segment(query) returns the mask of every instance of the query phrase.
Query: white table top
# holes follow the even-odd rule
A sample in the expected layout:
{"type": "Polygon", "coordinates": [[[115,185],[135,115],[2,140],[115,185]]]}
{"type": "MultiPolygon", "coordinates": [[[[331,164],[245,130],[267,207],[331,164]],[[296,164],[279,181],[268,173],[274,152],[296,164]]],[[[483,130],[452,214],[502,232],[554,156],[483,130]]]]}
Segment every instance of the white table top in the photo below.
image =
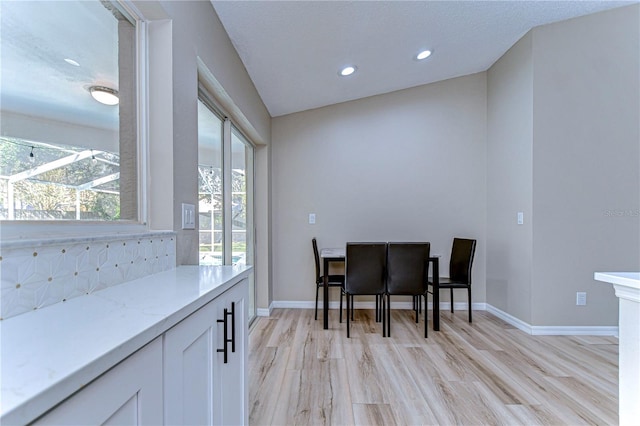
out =
{"type": "Polygon", "coordinates": [[[0,321],[0,374],[0,424],[25,424],[29,423],[134,352],[142,347],[246,277],[251,270],[252,266],[182,266],[175,269],[155,274],[37,310],[0,321]]]}
{"type": "Polygon", "coordinates": [[[346,249],[344,248],[324,248],[320,250],[320,257],[323,258],[332,258],[345,257],[346,255],[346,249]]]}
{"type": "MultiPolygon", "coordinates": [[[[320,257],[323,258],[344,258],[346,255],[346,248],[324,248],[320,250],[320,257]]],[[[442,256],[439,254],[437,254],[433,253],[435,254],[430,254],[430,257],[434,257],[439,258],[442,256]]]]}

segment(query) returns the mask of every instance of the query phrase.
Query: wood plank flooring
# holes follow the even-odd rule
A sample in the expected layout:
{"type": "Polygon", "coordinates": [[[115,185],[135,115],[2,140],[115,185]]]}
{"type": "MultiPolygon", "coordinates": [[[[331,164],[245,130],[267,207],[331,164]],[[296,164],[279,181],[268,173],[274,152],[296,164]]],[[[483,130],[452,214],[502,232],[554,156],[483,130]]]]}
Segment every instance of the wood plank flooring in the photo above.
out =
{"type": "Polygon", "coordinates": [[[380,323],[375,323],[373,310],[356,310],[350,338],[346,339],[346,323],[338,323],[338,310],[330,311],[330,330],[323,330],[321,317],[315,322],[313,310],[291,309],[276,309],[271,317],[258,319],[251,328],[249,338],[249,395],[250,424],[255,425],[481,425],[539,425],[618,424],[618,340],[613,337],[589,336],[530,336],[484,311],[474,312],[474,324],[467,323],[466,312],[441,312],[441,332],[434,332],[430,321],[429,338],[424,338],[424,315],[416,325],[413,311],[392,310],[391,338],[382,338],[380,323]]]}

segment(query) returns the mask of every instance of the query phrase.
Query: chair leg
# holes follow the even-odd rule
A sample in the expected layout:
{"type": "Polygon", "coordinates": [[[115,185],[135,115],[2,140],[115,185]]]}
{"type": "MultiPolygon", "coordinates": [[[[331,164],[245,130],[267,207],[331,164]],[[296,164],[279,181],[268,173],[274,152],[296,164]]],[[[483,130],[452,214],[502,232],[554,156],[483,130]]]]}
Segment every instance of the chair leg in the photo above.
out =
{"type": "Polygon", "coordinates": [[[453,288],[451,288],[450,291],[450,307],[451,313],[454,313],[454,305],[453,292],[453,288]]]}
{"type": "Polygon", "coordinates": [[[379,314],[380,316],[380,300],[379,295],[376,294],[375,297],[375,321],[378,322],[380,321],[379,314]]]}
{"type": "Polygon", "coordinates": [[[343,294],[344,296],[342,289],[340,291],[340,309],[339,322],[342,323],[342,318],[343,300],[343,294]]]}
{"type": "Polygon", "coordinates": [[[425,308],[425,338],[429,337],[428,336],[428,313],[426,309],[427,305],[427,295],[425,292],[424,296],[425,308]]]}
{"type": "MultiPolygon", "coordinates": [[[[387,329],[386,337],[390,337],[390,331],[391,311],[390,296],[388,293],[387,296],[386,311],[387,319],[386,323],[387,329]]],[[[384,319],[383,321],[383,326],[384,324],[384,319]]],[[[384,298],[384,294],[382,297],[384,298]]],[[[383,310],[383,314],[384,316],[384,312],[383,310]]]]}
{"type": "Polygon", "coordinates": [[[418,307],[415,312],[415,322],[418,323],[419,323],[419,316],[421,299],[420,296],[412,296],[419,301],[415,302],[417,303],[418,307]]]}
{"type": "MultiPolygon", "coordinates": [[[[383,294],[380,300],[380,307],[382,314],[380,315],[382,315],[380,319],[382,324],[382,336],[386,338],[386,328],[385,299],[383,294]]],[[[376,295],[377,298],[380,295],[376,295]]]]}
{"type": "Polygon", "coordinates": [[[350,296],[348,292],[346,295],[346,305],[347,313],[346,311],[347,334],[347,338],[351,337],[350,336],[350,304],[349,302],[350,296]]]}
{"type": "Polygon", "coordinates": [[[319,287],[320,286],[316,285],[316,292],[315,309],[315,320],[317,320],[318,304],[319,287]]]}
{"type": "MultiPolygon", "coordinates": [[[[382,312],[382,316],[381,320],[382,324],[382,336],[385,337],[387,336],[386,315],[386,313],[385,309],[387,308],[385,304],[385,296],[383,295],[382,294],[380,304],[382,312]]],[[[378,296],[379,295],[375,296],[378,297],[378,296]]]]}
{"type": "Polygon", "coordinates": [[[354,320],[354,295],[351,295],[351,320],[354,320]]]}
{"type": "Polygon", "coordinates": [[[468,306],[469,317],[468,319],[470,324],[472,321],[472,305],[471,292],[471,288],[472,287],[468,286],[468,306]]]}

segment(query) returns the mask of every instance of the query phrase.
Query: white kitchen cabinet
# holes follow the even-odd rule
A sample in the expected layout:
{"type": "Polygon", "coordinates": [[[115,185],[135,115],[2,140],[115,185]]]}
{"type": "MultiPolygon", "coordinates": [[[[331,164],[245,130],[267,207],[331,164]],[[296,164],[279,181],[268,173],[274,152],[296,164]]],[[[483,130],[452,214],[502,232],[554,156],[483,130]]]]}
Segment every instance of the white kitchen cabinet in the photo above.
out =
{"type": "Polygon", "coordinates": [[[162,369],[162,344],[160,336],[123,361],[35,421],[34,424],[42,425],[158,425],[163,423],[162,410],[163,399],[162,390],[163,386],[162,369]]]}
{"type": "Polygon", "coordinates": [[[164,338],[164,365],[165,425],[223,425],[248,424],[247,406],[248,398],[245,373],[247,338],[247,309],[245,301],[248,289],[246,280],[243,280],[166,332],[164,338]],[[227,339],[225,343],[225,326],[227,339]]]}
{"type": "Polygon", "coordinates": [[[136,424],[160,425],[165,424],[231,425],[248,423],[248,396],[245,372],[248,334],[247,311],[248,285],[246,280],[252,266],[185,266],[102,290],[97,293],[0,321],[2,373],[0,377],[0,425],[53,424],[61,425],[136,424]],[[224,341],[224,308],[228,311],[226,328],[229,342],[224,341]],[[222,349],[225,342],[228,350],[225,364],[222,349]]]}
{"type": "MultiPolygon", "coordinates": [[[[221,296],[216,306],[218,317],[222,318],[225,308],[229,310],[233,305],[235,323],[228,330],[235,329],[234,344],[228,344],[227,364],[224,363],[224,353],[218,353],[215,365],[218,370],[218,379],[214,389],[214,399],[218,405],[214,417],[214,424],[221,425],[248,425],[248,389],[245,369],[248,353],[248,309],[246,300],[248,295],[248,281],[244,280],[243,282],[230,289],[221,296]]],[[[218,347],[222,348],[222,339],[218,338],[218,347]]]]}

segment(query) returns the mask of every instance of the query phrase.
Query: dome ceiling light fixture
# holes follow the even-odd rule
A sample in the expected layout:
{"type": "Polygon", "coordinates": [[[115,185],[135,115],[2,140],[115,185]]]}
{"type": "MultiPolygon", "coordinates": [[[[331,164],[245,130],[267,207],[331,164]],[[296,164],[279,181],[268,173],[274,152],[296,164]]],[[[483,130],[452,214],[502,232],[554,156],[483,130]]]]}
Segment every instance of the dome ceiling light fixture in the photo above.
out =
{"type": "Polygon", "coordinates": [[[103,104],[108,105],[117,105],[119,102],[118,91],[107,87],[101,86],[92,86],[88,88],[92,97],[97,101],[103,104]]]}
{"type": "Polygon", "coordinates": [[[429,50],[423,50],[417,54],[415,58],[418,60],[422,60],[428,58],[433,53],[429,50]]]}
{"type": "Polygon", "coordinates": [[[356,71],[356,67],[354,66],[345,66],[339,73],[339,75],[344,77],[348,76],[352,74],[356,71]]]}

